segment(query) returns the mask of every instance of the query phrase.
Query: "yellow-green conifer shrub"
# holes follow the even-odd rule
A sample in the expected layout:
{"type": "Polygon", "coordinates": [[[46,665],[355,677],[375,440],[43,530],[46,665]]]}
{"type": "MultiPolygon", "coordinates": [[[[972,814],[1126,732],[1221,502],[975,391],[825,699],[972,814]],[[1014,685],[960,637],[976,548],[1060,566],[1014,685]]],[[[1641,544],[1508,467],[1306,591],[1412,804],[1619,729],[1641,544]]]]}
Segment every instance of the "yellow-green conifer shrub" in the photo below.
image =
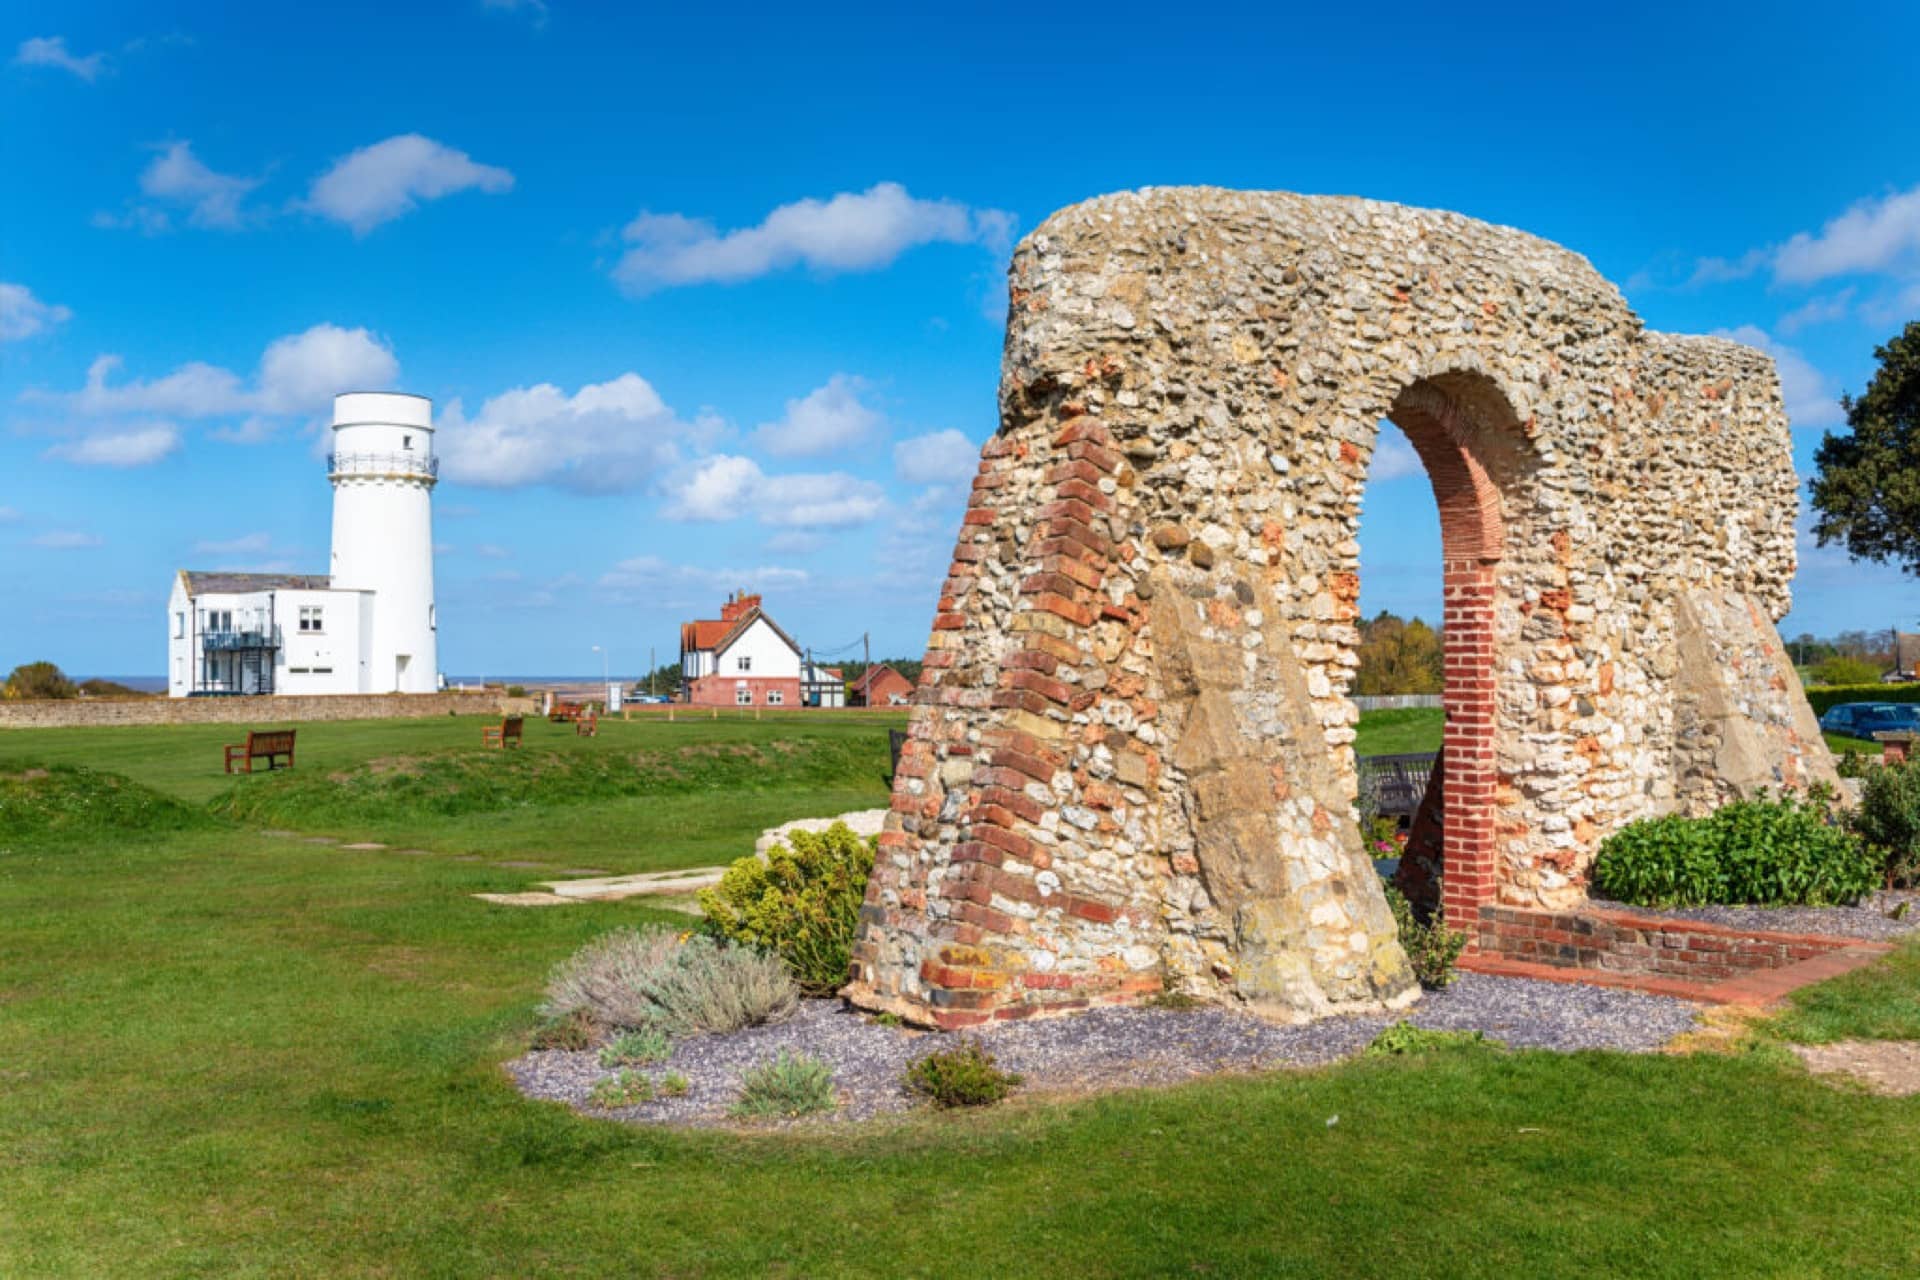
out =
{"type": "Polygon", "coordinates": [[[803,990],[811,994],[829,994],[846,982],[859,911],[875,859],[877,839],[863,839],[838,821],[823,833],[795,831],[788,845],[773,847],[764,863],[757,857],[741,858],[730,867],[717,887],[702,891],[698,900],[712,930],[729,940],[757,945],[779,955],[803,990]]]}

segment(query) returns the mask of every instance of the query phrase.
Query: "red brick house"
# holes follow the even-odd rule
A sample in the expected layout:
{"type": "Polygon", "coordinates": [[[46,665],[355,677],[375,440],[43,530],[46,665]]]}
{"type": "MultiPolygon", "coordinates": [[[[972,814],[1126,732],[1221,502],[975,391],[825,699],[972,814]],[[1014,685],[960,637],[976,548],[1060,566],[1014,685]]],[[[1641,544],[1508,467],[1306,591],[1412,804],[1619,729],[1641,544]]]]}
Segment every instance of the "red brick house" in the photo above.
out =
{"type": "Polygon", "coordinates": [[[697,706],[745,706],[798,708],[803,704],[801,683],[804,655],[799,646],[761,610],[761,595],[742,592],[731,596],[722,608],[720,619],[685,622],[681,629],[682,700],[697,706]]]}
{"type": "Polygon", "coordinates": [[[869,668],[851,684],[849,705],[870,707],[903,706],[911,702],[914,685],[889,665],[883,663],[869,668]]]}

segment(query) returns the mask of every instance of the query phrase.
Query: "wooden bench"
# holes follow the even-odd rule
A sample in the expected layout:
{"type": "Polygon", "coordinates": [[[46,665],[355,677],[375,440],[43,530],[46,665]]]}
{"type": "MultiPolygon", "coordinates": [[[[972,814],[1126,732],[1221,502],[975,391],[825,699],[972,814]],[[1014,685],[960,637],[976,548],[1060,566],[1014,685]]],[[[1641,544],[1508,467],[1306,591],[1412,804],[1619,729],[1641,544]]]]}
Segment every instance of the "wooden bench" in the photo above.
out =
{"type": "Polygon", "coordinates": [[[1361,757],[1358,761],[1359,780],[1363,801],[1361,808],[1366,811],[1365,797],[1372,797],[1372,811],[1383,817],[1403,818],[1410,822],[1417,812],[1437,757],[1433,752],[1361,757]]]}
{"type": "Polygon", "coordinates": [[[576,736],[597,737],[597,715],[590,707],[579,713],[574,720],[576,736]]]}
{"type": "Polygon", "coordinates": [[[233,774],[237,762],[242,771],[251,774],[255,760],[266,760],[269,771],[276,769],[280,758],[284,757],[286,767],[293,768],[296,730],[249,732],[244,744],[229,745],[225,746],[225,772],[233,774]]]}
{"type": "Polygon", "coordinates": [[[523,742],[523,716],[504,717],[498,726],[483,726],[483,747],[503,749],[510,743],[517,747],[523,742]]]}
{"type": "Polygon", "coordinates": [[[585,704],[562,701],[555,701],[551,706],[548,716],[549,721],[553,723],[576,722],[586,710],[585,704]]]}

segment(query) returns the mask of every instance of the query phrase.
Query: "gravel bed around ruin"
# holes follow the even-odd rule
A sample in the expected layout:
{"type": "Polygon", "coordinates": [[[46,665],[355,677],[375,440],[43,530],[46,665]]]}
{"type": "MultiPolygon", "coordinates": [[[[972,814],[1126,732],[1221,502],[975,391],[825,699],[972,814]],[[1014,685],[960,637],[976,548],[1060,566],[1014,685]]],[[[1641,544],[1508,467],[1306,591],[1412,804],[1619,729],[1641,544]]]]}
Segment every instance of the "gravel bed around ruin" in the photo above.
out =
{"type": "MultiPolygon", "coordinates": [[[[994,1027],[979,1036],[1004,1068],[1024,1075],[1026,1091],[1086,1093],[1115,1088],[1172,1084],[1209,1075],[1325,1065],[1355,1055],[1397,1017],[1377,1015],[1332,1018],[1300,1026],[1275,1025],[1238,1011],[1209,1006],[1191,1010],[1109,1009],[994,1027]]],[[[900,1082],[906,1067],[920,1055],[955,1043],[955,1038],[882,1025],[831,1000],[806,1000],[793,1018],[779,1024],[677,1041],[668,1061],[639,1069],[657,1082],[671,1072],[687,1078],[686,1095],[603,1112],[587,1101],[595,1081],[614,1072],[599,1065],[597,1051],[532,1051],[506,1066],[523,1095],[626,1120],[696,1126],[727,1125],[743,1070],[772,1058],[782,1049],[815,1055],[832,1065],[842,1104],[833,1120],[860,1120],[913,1107],[900,1082]]],[[[1650,1051],[1693,1027],[1696,1009],[1682,1001],[1621,990],[1465,973],[1444,992],[1430,993],[1401,1017],[1426,1028],[1479,1031],[1512,1047],[1564,1051],[1595,1049],[1650,1051]]]]}
{"type": "Polygon", "coordinates": [[[1852,906],[1810,907],[1721,906],[1653,908],[1596,899],[1590,901],[1591,908],[1693,921],[1735,928],[1822,935],[1891,942],[1920,928],[1920,890],[1876,892],[1852,906]],[[1904,903],[1908,905],[1903,917],[1895,920],[1891,914],[1904,903]]]}

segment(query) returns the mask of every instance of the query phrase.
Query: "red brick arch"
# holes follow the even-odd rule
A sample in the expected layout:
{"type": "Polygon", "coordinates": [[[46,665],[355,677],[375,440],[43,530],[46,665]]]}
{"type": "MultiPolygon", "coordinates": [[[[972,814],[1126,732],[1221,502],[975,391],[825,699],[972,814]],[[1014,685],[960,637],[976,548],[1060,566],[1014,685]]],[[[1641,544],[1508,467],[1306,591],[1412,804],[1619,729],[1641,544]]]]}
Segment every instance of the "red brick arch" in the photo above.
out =
{"type": "Polygon", "coordinates": [[[1440,764],[1413,825],[1402,883],[1415,898],[1432,895],[1428,874],[1442,871],[1445,917],[1472,932],[1481,907],[1495,901],[1498,881],[1496,838],[1496,630],[1497,566],[1505,550],[1506,531],[1501,492],[1488,463],[1516,478],[1521,470],[1509,456],[1518,437],[1516,417],[1499,390],[1483,379],[1458,376],[1417,381],[1397,398],[1388,416],[1401,429],[1424,464],[1438,507],[1442,542],[1444,711],[1445,723],[1440,764]]]}

